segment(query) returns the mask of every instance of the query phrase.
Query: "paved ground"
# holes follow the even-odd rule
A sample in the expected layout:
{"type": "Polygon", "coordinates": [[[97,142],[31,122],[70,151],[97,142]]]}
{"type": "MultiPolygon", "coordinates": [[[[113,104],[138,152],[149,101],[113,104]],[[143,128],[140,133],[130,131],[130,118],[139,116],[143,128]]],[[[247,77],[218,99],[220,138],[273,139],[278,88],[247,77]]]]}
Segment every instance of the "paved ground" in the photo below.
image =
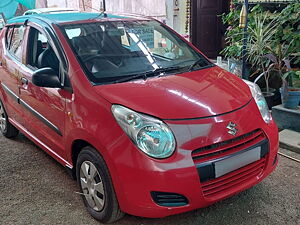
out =
{"type": "MultiPolygon", "coordinates": [[[[78,189],[75,181],[70,178],[64,168],[57,163],[45,153],[20,134],[17,139],[13,141],[0,137],[0,224],[6,225],[33,224],[100,224],[88,215],[84,208],[80,196],[75,193],[78,189]]],[[[196,210],[191,212],[162,219],[145,219],[127,215],[120,221],[115,224],[120,225],[136,225],[159,224],[166,225],[199,224],[203,225],[210,224],[241,224],[300,225],[300,164],[284,157],[280,157],[279,165],[274,173],[258,185],[238,195],[219,203],[205,209],[196,210]]]]}

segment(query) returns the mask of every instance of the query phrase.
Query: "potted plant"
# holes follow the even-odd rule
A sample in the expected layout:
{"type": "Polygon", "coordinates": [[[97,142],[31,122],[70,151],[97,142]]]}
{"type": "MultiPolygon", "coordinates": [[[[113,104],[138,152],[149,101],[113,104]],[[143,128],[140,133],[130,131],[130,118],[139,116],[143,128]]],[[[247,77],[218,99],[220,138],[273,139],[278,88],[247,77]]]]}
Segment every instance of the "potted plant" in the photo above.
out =
{"type": "Polygon", "coordinates": [[[283,107],[290,109],[296,109],[298,106],[300,102],[300,86],[298,86],[300,82],[300,71],[287,71],[282,77],[283,81],[283,85],[280,89],[282,100],[283,107]],[[288,84],[289,82],[288,81],[292,79],[293,81],[289,83],[293,83],[292,84],[292,86],[289,86],[288,84]]]}
{"type": "Polygon", "coordinates": [[[274,93],[275,89],[271,90],[269,84],[269,80],[272,73],[270,73],[270,60],[266,56],[269,52],[270,47],[274,41],[276,30],[278,23],[277,19],[275,18],[269,21],[269,16],[267,12],[261,13],[254,14],[253,18],[253,22],[249,24],[249,37],[247,53],[248,51],[248,60],[251,64],[254,71],[253,75],[261,72],[265,82],[265,89],[262,89],[262,92],[267,102],[270,109],[272,108],[273,104],[274,93]]]}
{"type": "MultiPolygon", "coordinates": [[[[299,49],[300,39],[299,31],[300,21],[300,2],[289,3],[283,10],[269,12],[264,6],[259,4],[249,7],[248,24],[249,38],[247,51],[248,56],[247,60],[250,71],[250,77],[263,78],[264,82],[258,82],[270,108],[272,107],[273,103],[280,104],[281,95],[279,91],[280,86],[285,90],[288,90],[288,84],[285,88],[285,81],[289,79],[289,76],[285,79],[284,75],[288,70],[283,60],[291,60],[290,64],[294,67],[300,67],[300,55],[299,51],[293,51],[299,49]],[[290,43],[287,49],[285,43],[290,43]],[[282,49],[287,51],[282,53],[282,49]]],[[[222,15],[223,23],[227,25],[226,38],[226,47],[220,52],[226,57],[233,60],[234,64],[238,64],[242,56],[242,50],[243,34],[242,30],[238,27],[239,21],[240,8],[238,4],[238,1],[234,0],[230,8],[230,13],[222,15]]]]}
{"type": "Polygon", "coordinates": [[[269,59],[271,63],[268,67],[268,72],[273,71],[279,74],[282,79],[282,86],[280,90],[283,107],[292,109],[297,108],[300,100],[300,89],[293,86],[292,79],[300,73],[298,72],[292,71],[290,63],[290,56],[293,55],[291,48],[293,42],[288,44],[284,43],[277,43],[277,47],[275,49],[269,48],[270,53],[264,56],[269,59]]]}
{"type": "MultiPolygon", "coordinates": [[[[277,25],[278,27],[278,21],[274,18],[270,19],[270,12],[264,12],[261,7],[258,5],[251,9],[251,13],[249,15],[249,24],[248,28],[249,34],[249,39],[247,49],[247,58],[249,70],[253,70],[251,76],[254,76],[258,74],[262,75],[258,77],[264,77],[265,85],[266,88],[262,88],[262,91],[267,101],[270,109],[272,106],[273,98],[275,89],[269,88],[269,79],[272,74],[267,72],[269,60],[264,56],[269,52],[267,46],[270,46],[272,41],[274,41],[276,30],[277,25]]],[[[228,45],[223,49],[221,53],[225,55],[225,57],[229,58],[229,65],[234,64],[239,65],[242,57],[243,35],[242,30],[238,26],[240,8],[239,10],[235,10],[231,10],[230,14],[224,15],[223,13],[223,23],[228,25],[226,33],[226,41],[228,45]]],[[[228,69],[231,69],[230,65],[228,69]]]]}

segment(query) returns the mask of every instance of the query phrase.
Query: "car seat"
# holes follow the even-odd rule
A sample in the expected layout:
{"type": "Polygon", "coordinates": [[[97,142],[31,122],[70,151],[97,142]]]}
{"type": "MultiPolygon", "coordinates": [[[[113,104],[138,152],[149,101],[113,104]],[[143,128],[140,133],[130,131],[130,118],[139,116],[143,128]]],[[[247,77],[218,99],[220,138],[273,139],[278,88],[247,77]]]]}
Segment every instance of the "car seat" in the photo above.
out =
{"type": "Polygon", "coordinates": [[[58,73],[59,71],[59,61],[51,46],[48,44],[47,48],[39,55],[38,60],[38,68],[41,68],[50,67],[58,73]]]}
{"type": "Polygon", "coordinates": [[[85,36],[81,36],[73,37],[72,39],[72,43],[78,55],[92,53],[97,53],[101,52],[102,34],[102,32],[89,32],[91,33],[86,33],[86,35],[85,36]]]}

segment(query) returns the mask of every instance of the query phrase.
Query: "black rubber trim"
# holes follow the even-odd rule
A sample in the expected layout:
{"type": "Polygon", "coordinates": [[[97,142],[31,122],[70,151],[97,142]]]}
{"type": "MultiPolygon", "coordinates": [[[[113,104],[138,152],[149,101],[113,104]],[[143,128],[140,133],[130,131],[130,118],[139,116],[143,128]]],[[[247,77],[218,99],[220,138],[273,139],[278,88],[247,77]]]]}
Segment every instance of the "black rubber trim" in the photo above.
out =
{"type": "Polygon", "coordinates": [[[53,124],[43,116],[35,110],[29,105],[24,101],[21,99],[19,99],[19,101],[20,105],[21,105],[30,112],[37,118],[42,122],[49,127],[59,135],[62,136],[62,134],[60,130],[53,124]]]}
{"type": "Polygon", "coordinates": [[[253,96],[246,104],[238,108],[231,111],[219,114],[208,116],[203,117],[189,118],[173,119],[163,119],[161,120],[168,121],[176,121],[189,120],[193,120],[204,119],[211,118],[219,116],[221,116],[232,113],[233,112],[237,111],[247,106],[253,99],[253,96]]]}
{"type": "Polygon", "coordinates": [[[276,163],[278,159],[278,156],[277,153],[275,157],[272,165],[276,165],[274,164],[276,163]]]}
{"type": "Polygon", "coordinates": [[[209,162],[207,163],[203,163],[196,165],[197,170],[200,178],[200,181],[203,182],[213,179],[215,179],[215,167],[213,163],[209,162]]]}
{"type": "Polygon", "coordinates": [[[14,101],[15,101],[21,105],[30,112],[37,118],[42,122],[49,127],[59,135],[62,136],[62,134],[60,130],[53,124],[38,112],[35,110],[29,105],[24,101],[21,99],[11,90],[5,85],[2,82],[1,84],[2,86],[4,91],[10,96],[12,97],[14,101]]]}
{"type": "Polygon", "coordinates": [[[262,158],[266,156],[269,152],[269,142],[266,140],[264,140],[264,142],[261,146],[261,153],[260,157],[262,158]]]}
{"type": "Polygon", "coordinates": [[[167,192],[151,191],[151,196],[154,202],[158,205],[166,207],[178,207],[187,205],[189,203],[188,199],[184,196],[180,194],[167,192]]]}
{"type": "Polygon", "coordinates": [[[7,94],[13,98],[13,100],[19,103],[19,97],[11,90],[5,85],[2,83],[1,84],[4,90],[7,94]]]}

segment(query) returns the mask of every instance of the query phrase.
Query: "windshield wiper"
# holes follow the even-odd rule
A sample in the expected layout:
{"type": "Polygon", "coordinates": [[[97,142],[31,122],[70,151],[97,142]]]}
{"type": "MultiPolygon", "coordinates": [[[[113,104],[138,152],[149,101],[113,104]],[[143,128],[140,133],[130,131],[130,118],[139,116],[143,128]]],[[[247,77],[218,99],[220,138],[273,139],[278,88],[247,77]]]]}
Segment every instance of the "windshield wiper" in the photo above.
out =
{"type": "Polygon", "coordinates": [[[130,76],[119,79],[114,81],[113,83],[117,83],[124,82],[132,80],[139,78],[143,78],[145,80],[149,77],[158,74],[168,72],[174,71],[182,68],[178,66],[173,66],[175,67],[158,68],[153,70],[140,73],[130,75],[130,76]]]}
{"type": "MultiPolygon", "coordinates": [[[[203,62],[208,63],[202,59],[199,59],[193,63],[189,68],[188,70],[189,72],[193,71],[193,70],[195,66],[200,64],[200,66],[203,62]]],[[[201,66],[200,69],[202,69],[212,67],[215,65],[211,63],[212,64],[208,64],[204,66],[201,66]]]]}
{"type": "Polygon", "coordinates": [[[158,68],[154,70],[153,69],[153,74],[162,73],[174,71],[180,70],[182,67],[178,66],[172,66],[170,67],[162,68],[158,68]]]}

